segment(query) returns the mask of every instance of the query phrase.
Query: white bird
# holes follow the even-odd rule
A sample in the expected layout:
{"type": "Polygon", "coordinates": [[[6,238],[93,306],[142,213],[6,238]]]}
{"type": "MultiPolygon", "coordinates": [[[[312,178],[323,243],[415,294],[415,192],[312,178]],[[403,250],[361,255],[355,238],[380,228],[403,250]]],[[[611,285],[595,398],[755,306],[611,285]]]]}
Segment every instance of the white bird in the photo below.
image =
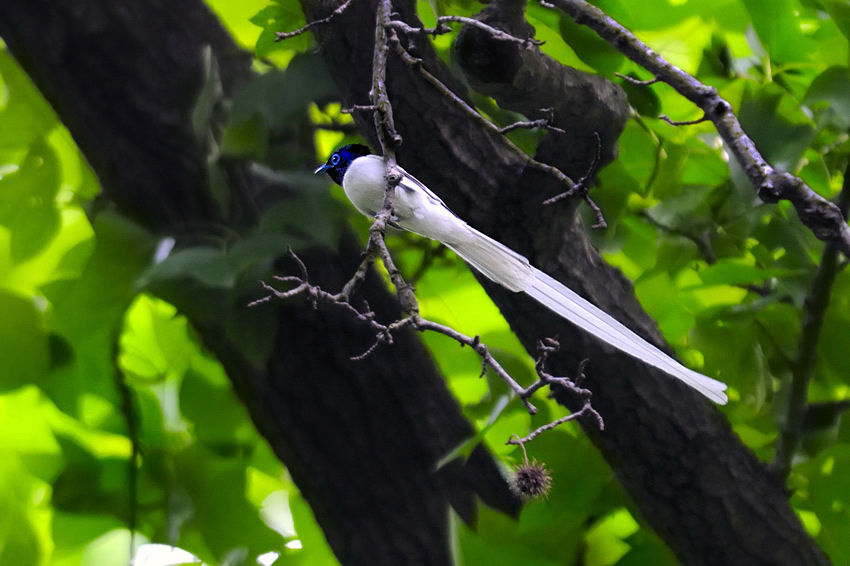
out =
{"type": "MultiPolygon", "coordinates": [[[[682,381],[718,404],[726,404],[725,384],[686,367],[639,336],[612,317],[545,273],[533,267],[525,257],[471,227],[456,215],[426,186],[399,167],[403,176],[394,193],[393,223],[401,228],[442,243],[491,280],[512,291],[525,293],[562,317],[616,348],[682,381]]],[[[336,150],[325,164],[316,169],[315,173],[326,172],[340,185],[355,208],[366,216],[373,217],[383,208],[386,183],[386,170],[383,158],[370,154],[369,147],[351,143],[336,150]]]]}

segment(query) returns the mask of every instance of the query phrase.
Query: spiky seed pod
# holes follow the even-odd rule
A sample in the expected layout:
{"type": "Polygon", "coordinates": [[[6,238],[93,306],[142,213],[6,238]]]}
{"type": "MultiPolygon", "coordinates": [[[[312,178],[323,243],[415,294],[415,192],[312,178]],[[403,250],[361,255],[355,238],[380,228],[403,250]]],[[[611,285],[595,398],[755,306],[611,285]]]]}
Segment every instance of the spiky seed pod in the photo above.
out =
{"type": "Polygon", "coordinates": [[[518,496],[528,499],[532,499],[547,496],[551,487],[552,481],[551,475],[543,463],[539,463],[535,460],[530,460],[514,467],[514,473],[512,479],[512,487],[518,496]]]}

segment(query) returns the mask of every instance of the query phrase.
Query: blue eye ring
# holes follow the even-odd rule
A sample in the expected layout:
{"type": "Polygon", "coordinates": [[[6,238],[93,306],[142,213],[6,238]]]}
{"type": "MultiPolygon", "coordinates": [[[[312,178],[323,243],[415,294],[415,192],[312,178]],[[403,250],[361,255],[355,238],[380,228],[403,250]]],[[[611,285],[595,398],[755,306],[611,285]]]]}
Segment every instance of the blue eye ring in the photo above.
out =
{"type": "Polygon", "coordinates": [[[335,153],[334,153],[331,158],[331,164],[335,166],[335,165],[339,164],[340,158],[339,154],[335,153]]]}

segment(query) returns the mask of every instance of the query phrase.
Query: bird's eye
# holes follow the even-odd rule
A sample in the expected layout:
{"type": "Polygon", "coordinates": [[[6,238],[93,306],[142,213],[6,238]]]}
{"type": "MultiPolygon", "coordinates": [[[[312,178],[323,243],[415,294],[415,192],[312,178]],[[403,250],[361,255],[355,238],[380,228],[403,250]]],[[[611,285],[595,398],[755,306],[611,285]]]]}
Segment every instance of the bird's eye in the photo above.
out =
{"type": "Polygon", "coordinates": [[[339,163],[340,159],[340,158],[339,154],[334,153],[331,158],[331,163],[332,165],[336,165],[339,163]]]}

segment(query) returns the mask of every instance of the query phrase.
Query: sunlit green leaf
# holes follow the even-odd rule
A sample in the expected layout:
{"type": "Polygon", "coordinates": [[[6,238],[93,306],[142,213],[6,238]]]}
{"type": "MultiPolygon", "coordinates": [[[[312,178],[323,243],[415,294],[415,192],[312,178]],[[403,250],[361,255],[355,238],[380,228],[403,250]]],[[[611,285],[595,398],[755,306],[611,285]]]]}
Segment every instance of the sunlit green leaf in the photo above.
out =
{"type": "Polygon", "coordinates": [[[59,214],[54,205],[53,201],[59,188],[59,165],[54,150],[42,139],[38,139],[33,144],[15,172],[0,177],[0,223],[6,226],[11,232],[11,256],[14,262],[20,262],[31,257],[41,250],[54,236],[59,227],[59,214]]]}
{"type": "Polygon", "coordinates": [[[3,323],[0,327],[0,391],[10,390],[29,382],[34,382],[43,376],[49,366],[48,341],[41,314],[31,300],[0,290],[0,313],[3,313],[3,323]]]}
{"type": "Polygon", "coordinates": [[[784,62],[804,60],[808,43],[807,39],[802,33],[799,15],[799,3],[795,0],[780,0],[776,1],[760,0],[742,0],[744,4],[752,17],[752,23],[762,43],[772,58],[784,62]]]}
{"type": "Polygon", "coordinates": [[[822,2],[822,4],[845,37],[850,38],[850,4],[845,0],[826,0],[822,2]]]}
{"type": "Polygon", "coordinates": [[[775,269],[771,270],[765,270],[755,266],[740,262],[729,260],[722,260],[699,271],[699,277],[705,285],[741,285],[749,283],[757,283],[769,278],[781,277],[791,274],[786,270],[775,269]]]}
{"type": "Polygon", "coordinates": [[[274,0],[267,4],[249,20],[262,29],[254,48],[257,56],[262,57],[278,49],[304,50],[309,44],[309,34],[305,34],[280,42],[275,41],[275,32],[291,32],[306,24],[303,13],[296,4],[283,0],[274,0]]]}

